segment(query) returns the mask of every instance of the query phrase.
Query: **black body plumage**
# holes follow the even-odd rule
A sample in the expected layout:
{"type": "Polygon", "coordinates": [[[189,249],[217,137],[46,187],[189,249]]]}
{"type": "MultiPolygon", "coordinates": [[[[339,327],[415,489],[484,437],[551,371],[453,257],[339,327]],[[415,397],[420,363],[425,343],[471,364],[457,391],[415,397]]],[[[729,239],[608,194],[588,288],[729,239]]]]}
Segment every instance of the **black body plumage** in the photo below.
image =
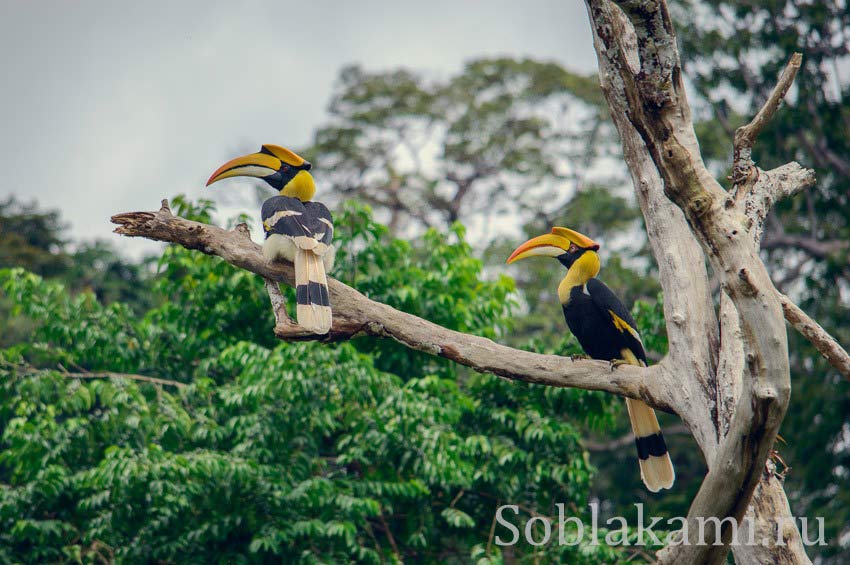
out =
{"type": "Polygon", "coordinates": [[[637,359],[646,363],[646,355],[640,341],[627,329],[617,327],[612,313],[632,328],[636,328],[636,324],[629,312],[612,291],[600,280],[592,278],[583,286],[574,286],[570,292],[570,299],[563,307],[564,316],[571,331],[590,358],[610,361],[623,358],[622,349],[630,349],[637,359]]]}
{"type": "MultiPolygon", "coordinates": [[[[595,359],[612,361],[623,359],[623,350],[628,348],[642,364],[647,365],[646,355],[641,342],[632,332],[637,326],[632,316],[615,294],[602,281],[591,277],[584,286],[576,286],[571,289],[569,300],[563,307],[564,316],[570,330],[579,342],[586,354],[595,359]]],[[[651,457],[663,457],[668,451],[662,433],[659,431],[651,435],[641,436],[636,433],[635,441],[639,460],[645,461],[651,457]]]]}

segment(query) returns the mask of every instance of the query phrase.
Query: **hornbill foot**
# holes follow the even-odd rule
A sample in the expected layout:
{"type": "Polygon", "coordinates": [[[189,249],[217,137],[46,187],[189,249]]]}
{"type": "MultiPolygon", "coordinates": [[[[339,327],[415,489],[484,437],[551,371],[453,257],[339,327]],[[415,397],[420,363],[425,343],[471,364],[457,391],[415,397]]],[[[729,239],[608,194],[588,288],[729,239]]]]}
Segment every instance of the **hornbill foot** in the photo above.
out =
{"type": "Polygon", "coordinates": [[[615,368],[620,366],[630,364],[626,361],[621,359],[613,359],[609,361],[610,369],[610,371],[613,372],[615,368]]]}
{"type": "Polygon", "coordinates": [[[776,449],[772,449],[769,454],[768,458],[765,462],[765,470],[767,474],[775,476],[782,480],[784,480],[787,474],[792,468],[786,464],[784,460],[776,449]],[[777,463],[781,464],[782,468],[781,471],[777,471],[777,463]]]}
{"type": "Polygon", "coordinates": [[[590,359],[589,355],[583,354],[572,354],[568,357],[573,361],[586,360],[590,359]]]}

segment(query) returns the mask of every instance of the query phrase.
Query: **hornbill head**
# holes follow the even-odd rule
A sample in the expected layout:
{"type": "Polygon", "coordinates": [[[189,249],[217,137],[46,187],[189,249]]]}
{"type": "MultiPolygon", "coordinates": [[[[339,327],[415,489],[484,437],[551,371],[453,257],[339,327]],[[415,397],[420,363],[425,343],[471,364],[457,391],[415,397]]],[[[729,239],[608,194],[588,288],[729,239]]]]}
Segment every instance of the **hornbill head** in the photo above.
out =
{"type": "Polygon", "coordinates": [[[309,162],[290,150],[279,146],[266,144],[262,146],[259,152],[236,158],[224,164],[213,173],[206,184],[208,186],[222,179],[239,176],[245,176],[263,179],[271,186],[286,196],[293,196],[305,201],[311,199],[315,191],[315,186],[309,171],[313,165],[309,162]]]}
{"type": "Polygon", "coordinates": [[[568,269],[581,257],[589,252],[595,256],[601,245],[586,236],[570,229],[561,227],[553,227],[551,233],[536,237],[520,245],[510,256],[507,260],[508,264],[529,257],[538,256],[555,257],[568,269]]]}

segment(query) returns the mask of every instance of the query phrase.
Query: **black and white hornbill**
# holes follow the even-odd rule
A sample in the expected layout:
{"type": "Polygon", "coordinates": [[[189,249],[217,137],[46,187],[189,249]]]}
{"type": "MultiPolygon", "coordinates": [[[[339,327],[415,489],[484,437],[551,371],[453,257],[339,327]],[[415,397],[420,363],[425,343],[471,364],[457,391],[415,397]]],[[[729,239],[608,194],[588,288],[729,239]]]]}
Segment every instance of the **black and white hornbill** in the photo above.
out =
{"type": "Polygon", "coordinates": [[[333,268],[335,251],[332,241],[334,229],[332,215],[324,204],[311,201],[315,193],[314,179],[310,173],[311,163],[286,148],[274,145],[263,145],[259,152],[231,160],[214,172],[207,182],[207,186],[222,179],[239,176],[262,178],[280,193],[263,202],[261,215],[266,238],[263,247],[264,256],[270,261],[284,259],[294,264],[296,279],[296,315],[299,326],[318,334],[327,334],[331,326],[332,318],[326,274],[333,268]]]}
{"type": "MultiPolygon", "coordinates": [[[[611,290],[596,277],[600,269],[599,244],[584,235],[566,228],[554,227],[551,233],[534,238],[520,245],[507,260],[509,264],[524,258],[536,256],[554,257],[568,269],[558,288],[558,294],[567,324],[588,356],[597,359],[646,366],[646,355],[635,322],[627,309],[611,290]]],[[[649,490],[654,492],[672,486],[675,476],[671,461],[654,410],[641,401],[627,398],[626,403],[636,442],[642,479],[649,490]]]]}

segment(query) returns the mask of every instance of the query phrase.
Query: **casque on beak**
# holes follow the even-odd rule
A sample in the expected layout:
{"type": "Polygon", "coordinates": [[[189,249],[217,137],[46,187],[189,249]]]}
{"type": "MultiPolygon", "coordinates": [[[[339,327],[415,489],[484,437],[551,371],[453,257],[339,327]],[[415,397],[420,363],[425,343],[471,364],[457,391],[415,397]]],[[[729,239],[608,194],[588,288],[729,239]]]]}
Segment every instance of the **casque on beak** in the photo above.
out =
{"type": "Polygon", "coordinates": [[[514,251],[506,261],[509,264],[524,258],[535,256],[558,257],[566,253],[572,243],[581,248],[597,251],[600,247],[598,243],[576,231],[561,227],[553,227],[551,233],[539,236],[525,242],[514,251]]]}
{"type": "Polygon", "coordinates": [[[220,167],[211,175],[206,184],[208,186],[222,179],[239,176],[246,176],[264,179],[277,189],[281,188],[285,181],[294,176],[299,170],[310,170],[311,164],[301,157],[288,149],[276,145],[264,144],[259,152],[236,158],[226,163],[220,167]]]}

